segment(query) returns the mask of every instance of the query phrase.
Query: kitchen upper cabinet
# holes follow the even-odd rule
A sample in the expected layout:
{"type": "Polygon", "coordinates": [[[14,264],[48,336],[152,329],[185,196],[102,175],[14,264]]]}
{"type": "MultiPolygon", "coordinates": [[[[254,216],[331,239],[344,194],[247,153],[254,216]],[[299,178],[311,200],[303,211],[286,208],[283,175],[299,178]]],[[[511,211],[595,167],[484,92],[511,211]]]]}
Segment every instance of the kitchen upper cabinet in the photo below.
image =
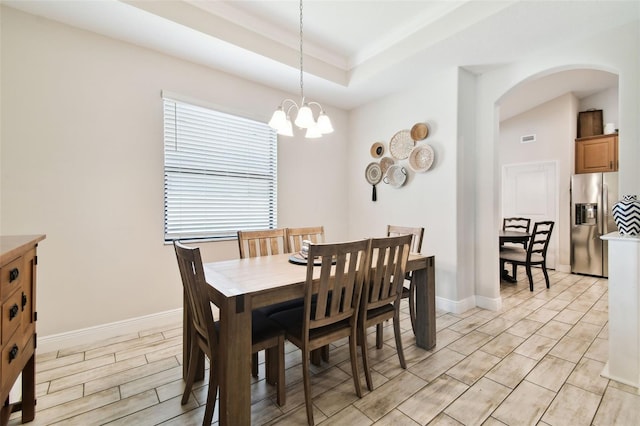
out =
{"type": "Polygon", "coordinates": [[[608,134],[576,139],[575,150],[575,173],[609,172],[618,170],[618,134],[608,134]]]}

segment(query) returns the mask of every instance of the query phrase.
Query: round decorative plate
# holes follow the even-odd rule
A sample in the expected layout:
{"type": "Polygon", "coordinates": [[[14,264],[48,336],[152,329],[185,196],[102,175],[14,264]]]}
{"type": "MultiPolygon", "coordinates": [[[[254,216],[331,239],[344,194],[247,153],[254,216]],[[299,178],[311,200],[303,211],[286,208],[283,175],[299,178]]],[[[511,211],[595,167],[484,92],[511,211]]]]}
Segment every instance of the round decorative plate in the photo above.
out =
{"type": "Polygon", "coordinates": [[[416,141],[424,140],[427,137],[428,133],[428,128],[426,124],[424,123],[416,123],[412,128],[410,133],[413,140],[416,141]]]}
{"type": "Polygon", "coordinates": [[[383,174],[386,173],[386,172],[390,166],[391,166],[396,162],[390,157],[384,157],[380,160],[380,164],[381,170],[383,174]]]}
{"type": "Polygon", "coordinates": [[[370,153],[373,158],[381,158],[384,153],[384,144],[381,142],[377,142],[373,144],[372,145],[370,149],[370,153]]]}
{"type": "Polygon", "coordinates": [[[372,185],[375,185],[381,181],[383,174],[381,169],[379,163],[375,162],[371,162],[367,167],[365,172],[365,176],[368,183],[372,185]]]}
{"type": "Polygon", "coordinates": [[[384,178],[384,182],[396,188],[401,187],[405,182],[407,178],[407,172],[404,168],[399,165],[392,165],[387,171],[384,178]]]}
{"type": "Polygon", "coordinates": [[[411,152],[409,158],[409,164],[412,169],[416,172],[424,172],[430,169],[433,163],[434,159],[434,152],[431,146],[426,144],[424,145],[416,146],[411,152]]]}
{"type": "Polygon", "coordinates": [[[409,155],[415,144],[414,140],[411,137],[410,130],[401,130],[394,135],[391,139],[389,147],[391,155],[395,158],[400,160],[408,158],[409,155]]]}

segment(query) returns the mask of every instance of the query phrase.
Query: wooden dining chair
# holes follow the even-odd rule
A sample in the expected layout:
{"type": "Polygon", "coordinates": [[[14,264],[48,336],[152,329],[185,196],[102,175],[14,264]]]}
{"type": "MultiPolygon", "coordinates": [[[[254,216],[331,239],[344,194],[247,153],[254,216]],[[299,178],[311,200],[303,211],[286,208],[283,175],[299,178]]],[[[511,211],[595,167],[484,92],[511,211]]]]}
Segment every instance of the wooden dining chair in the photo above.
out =
{"type": "Polygon", "coordinates": [[[367,329],[372,326],[377,326],[387,320],[392,319],[393,323],[396,347],[397,352],[402,368],[406,369],[406,362],[404,356],[401,336],[399,312],[407,262],[413,235],[402,235],[400,236],[372,239],[370,245],[370,266],[363,291],[358,323],[359,334],[367,386],[371,392],[374,388],[370,371],[367,338],[367,329]]]}
{"type": "Polygon", "coordinates": [[[500,252],[500,258],[501,268],[504,269],[505,262],[512,263],[512,273],[514,278],[516,275],[516,269],[518,265],[525,265],[530,287],[530,291],[533,291],[533,281],[531,267],[539,265],[542,269],[544,275],[547,289],[550,287],[548,273],[546,267],[546,257],[551,235],[554,225],[554,221],[544,221],[534,223],[532,234],[528,245],[527,250],[508,250],[500,252]]]}
{"type": "MultiPolygon", "coordinates": [[[[189,365],[184,392],[181,401],[182,406],[187,403],[194,383],[198,364],[195,360],[203,353],[209,358],[209,384],[203,425],[210,425],[212,421],[219,384],[219,376],[225,373],[220,370],[219,353],[221,349],[219,342],[219,324],[214,320],[207,291],[208,285],[205,280],[203,265],[199,248],[189,247],[177,241],[173,241],[188,308],[187,316],[191,324],[189,328],[189,365]]],[[[277,387],[277,401],[279,405],[285,405],[284,342],[284,330],[276,324],[255,310],[252,315],[252,353],[266,349],[266,357],[278,374],[273,378],[277,387]]]]}
{"type": "MultiPolygon", "coordinates": [[[[388,225],[387,228],[387,236],[412,235],[412,238],[410,251],[413,253],[419,253],[421,252],[424,233],[424,227],[411,227],[388,225]]],[[[402,291],[402,298],[408,298],[410,318],[412,327],[415,335],[416,326],[415,323],[416,319],[415,296],[415,289],[412,278],[412,274],[410,272],[405,274],[405,278],[409,283],[409,287],[403,284],[402,291]]],[[[379,324],[377,328],[377,347],[382,349],[383,341],[383,329],[382,324],[379,324]]]]}
{"type": "Polygon", "coordinates": [[[278,229],[237,231],[240,258],[245,258],[262,256],[280,254],[289,252],[286,235],[286,231],[283,227],[278,229]]]}
{"type": "Polygon", "coordinates": [[[315,226],[313,227],[287,228],[286,231],[288,248],[291,253],[299,252],[301,249],[303,240],[309,240],[315,244],[325,242],[324,226],[315,226]]]}
{"type": "Polygon", "coordinates": [[[303,307],[279,312],[269,317],[286,329],[286,338],[300,349],[302,353],[303,378],[307,418],[310,425],[314,424],[310,384],[310,365],[311,352],[348,336],[352,374],[357,396],[362,396],[357,363],[357,323],[360,298],[368,264],[369,240],[330,244],[311,244],[308,257],[318,259],[321,264],[315,267],[312,261],[307,266],[304,301],[303,307]]]}
{"type": "MultiPolygon", "coordinates": [[[[238,230],[237,235],[239,251],[239,255],[240,259],[280,254],[288,252],[286,233],[284,228],[260,230],[238,230]]],[[[285,309],[303,304],[301,299],[258,308],[258,311],[267,316],[276,311],[285,309]]],[[[257,378],[259,369],[258,354],[256,351],[252,356],[252,375],[257,378]]],[[[265,356],[266,372],[268,382],[272,380],[271,375],[273,371],[268,361],[265,356]]]]}

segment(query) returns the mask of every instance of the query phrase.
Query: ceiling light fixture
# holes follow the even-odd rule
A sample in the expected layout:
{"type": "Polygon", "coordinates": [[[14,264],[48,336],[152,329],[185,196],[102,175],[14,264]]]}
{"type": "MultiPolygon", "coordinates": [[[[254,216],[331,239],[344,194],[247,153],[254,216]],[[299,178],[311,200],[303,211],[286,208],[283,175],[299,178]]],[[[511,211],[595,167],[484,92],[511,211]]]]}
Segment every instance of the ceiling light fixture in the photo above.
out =
{"type": "Polygon", "coordinates": [[[284,99],[273,114],[269,122],[269,126],[276,130],[279,135],[289,136],[293,136],[293,127],[290,117],[291,111],[298,112],[294,122],[300,129],[306,129],[305,138],[318,138],[325,134],[332,133],[334,130],[330,118],[325,112],[322,106],[317,102],[307,101],[304,96],[303,69],[303,7],[302,0],[300,0],[300,81],[301,102],[299,106],[293,99],[284,99]],[[311,107],[313,106],[319,108],[319,114],[316,122],[311,107]]]}

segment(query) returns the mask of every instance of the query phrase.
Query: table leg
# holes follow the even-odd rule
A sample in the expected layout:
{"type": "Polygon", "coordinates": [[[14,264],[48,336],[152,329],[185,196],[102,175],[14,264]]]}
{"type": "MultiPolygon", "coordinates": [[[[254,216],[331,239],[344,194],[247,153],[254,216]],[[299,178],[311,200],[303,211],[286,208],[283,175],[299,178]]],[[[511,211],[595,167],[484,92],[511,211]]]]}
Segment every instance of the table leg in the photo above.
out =
{"type": "Polygon", "coordinates": [[[436,344],[435,303],[435,261],[434,256],[427,257],[427,264],[426,268],[418,269],[412,272],[412,278],[416,293],[416,331],[416,345],[421,348],[428,349],[434,348],[436,344]]]}
{"type": "Polygon", "coordinates": [[[251,367],[252,363],[251,350],[251,308],[248,299],[242,295],[234,297],[227,298],[226,306],[220,307],[220,339],[219,343],[220,373],[220,399],[219,422],[220,426],[231,425],[251,425],[251,367]]]}

